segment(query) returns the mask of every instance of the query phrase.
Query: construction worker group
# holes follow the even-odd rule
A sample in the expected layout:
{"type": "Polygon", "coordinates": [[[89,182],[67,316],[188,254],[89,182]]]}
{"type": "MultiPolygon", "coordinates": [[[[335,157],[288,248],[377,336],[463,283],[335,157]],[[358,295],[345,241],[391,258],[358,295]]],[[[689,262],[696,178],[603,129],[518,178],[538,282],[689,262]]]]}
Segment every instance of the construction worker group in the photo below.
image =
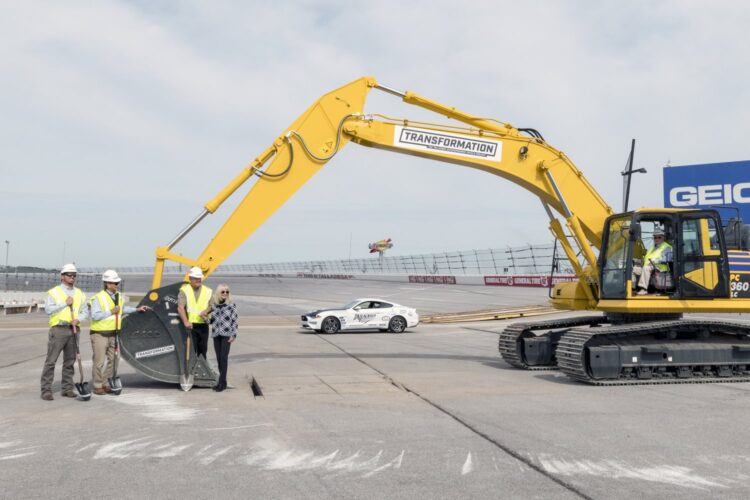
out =
{"type": "Polygon", "coordinates": [[[63,397],[77,397],[73,384],[74,364],[79,355],[78,338],[81,322],[90,317],[90,335],[93,354],[92,367],[92,377],[94,388],[94,394],[102,395],[114,392],[107,381],[112,378],[114,369],[116,336],[121,327],[122,317],[133,312],[146,312],[148,305],[137,308],[124,305],[124,299],[119,292],[120,277],[115,270],[107,270],[102,274],[103,289],[87,301],[84,293],[75,286],[77,270],[74,264],[65,264],[61,270],[61,284],[49,290],[44,310],[49,316],[49,333],[47,351],[41,377],[41,398],[49,401],[53,400],[52,388],[55,366],[61,352],[63,353],[62,379],[62,388],[61,393],[63,397]]]}
{"type": "MultiPolygon", "coordinates": [[[[149,306],[132,307],[125,305],[125,300],[119,290],[121,279],[115,270],[107,270],[102,275],[103,289],[88,300],[83,292],[75,286],[77,270],[74,264],[66,264],[60,269],[61,284],[49,290],[44,310],[49,317],[49,330],[47,352],[41,376],[41,399],[49,401],[54,400],[52,388],[55,367],[59,354],[63,353],[61,393],[63,397],[91,396],[81,393],[84,388],[74,384],[74,363],[80,358],[79,339],[80,326],[83,321],[90,318],[90,336],[93,355],[92,364],[93,393],[97,395],[118,394],[122,387],[113,388],[110,380],[119,384],[119,378],[113,377],[118,355],[118,335],[122,325],[123,316],[137,312],[142,313],[149,310],[149,306]]],[[[192,267],[188,273],[189,282],[181,287],[178,296],[178,314],[191,339],[197,355],[206,358],[209,335],[209,315],[215,306],[223,313],[223,306],[231,305],[231,316],[221,315],[232,319],[233,324],[225,322],[216,325],[214,335],[221,375],[214,390],[221,391],[226,389],[226,359],[229,353],[227,342],[231,343],[236,336],[236,309],[228,297],[229,291],[225,284],[220,286],[218,301],[213,295],[211,289],[202,284],[203,274],[199,267],[192,267]],[[232,324],[228,331],[223,324],[232,324]]]]}

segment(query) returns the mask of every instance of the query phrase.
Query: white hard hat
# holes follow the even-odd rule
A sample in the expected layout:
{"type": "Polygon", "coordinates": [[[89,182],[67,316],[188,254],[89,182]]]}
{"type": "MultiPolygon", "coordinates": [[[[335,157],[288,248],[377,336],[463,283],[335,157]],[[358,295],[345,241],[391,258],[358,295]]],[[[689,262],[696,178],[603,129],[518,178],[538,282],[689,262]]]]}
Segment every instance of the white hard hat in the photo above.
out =
{"type": "Polygon", "coordinates": [[[195,266],[197,267],[192,267],[187,275],[191,278],[198,278],[203,279],[204,277],[203,273],[201,269],[202,268],[195,266]]]}
{"type": "Polygon", "coordinates": [[[68,263],[63,266],[60,272],[60,274],[71,273],[77,273],[77,270],[74,264],[70,263],[68,263]]]}
{"type": "Polygon", "coordinates": [[[118,283],[122,280],[121,279],[115,270],[106,270],[102,275],[102,282],[118,283]]]}

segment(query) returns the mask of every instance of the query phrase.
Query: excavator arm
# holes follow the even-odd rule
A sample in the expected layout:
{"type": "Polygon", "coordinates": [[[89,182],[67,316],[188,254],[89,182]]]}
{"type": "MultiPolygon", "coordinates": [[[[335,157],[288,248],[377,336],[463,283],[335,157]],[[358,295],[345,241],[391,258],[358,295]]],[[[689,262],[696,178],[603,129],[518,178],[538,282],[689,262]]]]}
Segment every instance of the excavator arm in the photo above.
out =
{"type": "MultiPolygon", "coordinates": [[[[366,146],[482,170],[513,182],[537,196],[550,218],[550,229],[560,243],[579,279],[576,283],[555,284],[552,305],[561,309],[603,311],[607,314],[510,325],[500,334],[498,347],[503,359],[513,366],[532,369],[558,366],[570,378],[592,384],[629,384],[683,381],[750,381],[750,343],[747,325],[740,323],[678,319],[683,311],[746,312],[748,299],[729,297],[727,254],[721,233],[713,240],[711,227],[720,227],[716,212],[699,210],[644,209],[617,216],[564,154],[551,146],[534,129],[522,129],[485,117],[478,117],[409,92],[401,92],[379,85],[374,78],[364,77],[323,96],[283,132],[274,142],[203,208],[199,216],[168,245],[158,249],[152,290],[142,301],[150,311],[126,318],[121,343],[123,356],[142,373],[158,380],[174,383],[194,377],[197,385],[211,386],[218,377],[202,357],[196,357],[187,332],[175,317],[180,283],[160,287],[166,260],[201,267],[209,275],[328,161],[350,142],[366,146]],[[632,296],[631,260],[643,223],[675,229],[677,288],[665,294],[632,296]],[[259,178],[196,260],[176,255],[170,250],[197,224],[254,176],[259,178]],[[458,126],[428,123],[364,114],[365,98],[372,89],[388,92],[411,104],[460,122],[458,126]],[[599,261],[604,266],[600,278],[599,261]]],[[[746,259],[747,252],[735,252],[734,259],[746,259]]]]}
{"type": "Polygon", "coordinates": [[[156,264],[151,288],[160,288],[166,260],[201,267],[205,275],[210,274],[349,141],[349,137],[340,132],[346,120],[361,113],[368,93],[376,84],[373,78],[361,78],[323,96],[291,124],[272,144],[211,200],[205,204],[203,211],[167,245],[156,249],[156,264]],[[171,252],[172,248],[209,214],[213,213],[241,186],[254,176],[259,178],[244,198],[197,259],[190,259],[171,252]]]}
{"type": "Polygon", "coordinates": [[[376,148],[479,169],[512,181],[538,196],[550,218],[550,228],[563,247],[583,286],[587,307],[594,307],[597,297],[598,266],[595,250],[600,248],[604,221],[613,211],[566,156],[546,143],[534,129],[519,129],[493,119],[478,117],[409,92],[404,93],[378,85],[373,77],[364,77],[323,96],[283,132],[272,144],[213,199],[206,204],[202,213],[168,245],[157,249],[153,288],[160,287],[165,260],[170,260],[192,266],[197,265],[208,275],[258,228],[328,161],[349,142],[376,148]],[[215,210],[252,176],[260,177],[198,258],[194,260],[173,254],[170,250],[204,217],[215,210]],[[467,126],[449,126],[363,114],[366,97],[373,88],[398,96],[405,102],[461,122],[467,126]],[[573,247],[566,236],[565,226],[578,248],[573,247]],[[584,257],[585,265],[579,264],[578,253],[584,257]],[[555,212],[563,217],[563,222],[555,216],[555,212]]]}

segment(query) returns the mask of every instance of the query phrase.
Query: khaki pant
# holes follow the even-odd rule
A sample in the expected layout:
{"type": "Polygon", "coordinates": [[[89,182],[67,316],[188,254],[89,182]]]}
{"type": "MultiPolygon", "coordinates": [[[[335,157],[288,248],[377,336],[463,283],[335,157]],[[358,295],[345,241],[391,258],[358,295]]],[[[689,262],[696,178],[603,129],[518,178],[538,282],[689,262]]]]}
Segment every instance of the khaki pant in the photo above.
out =
{"type": "Polygon", "coordinates": [[[101,388],[107,384],[107,379],[113,376],[113,369],[115,342],[114,331],[91,331],[91,342],[93,354],[92,363],[92,379],[94,388],[101,388]]]}
{"type": "Polygon", "coordinates": [[[47,354],[41,376],[41,390],[42,394],[52,392],[52,385],[54,378],[55,366],[61,352],[63,353],[62,376],[62,392],[73,391],[74,364],[76,360],[76,352],[75,339],[72,333],[70,326],[57,326],[49,328],[48,339],[47,354]]]}
{"type": "Polygon", "coordinates": [[[636,288],[648,289],[649,284],[651,280],[651,276],[655,270],[655,266],[650,262],[649,262],[642,266],[633,266],[633,272],[632,281],[636,288]]]}

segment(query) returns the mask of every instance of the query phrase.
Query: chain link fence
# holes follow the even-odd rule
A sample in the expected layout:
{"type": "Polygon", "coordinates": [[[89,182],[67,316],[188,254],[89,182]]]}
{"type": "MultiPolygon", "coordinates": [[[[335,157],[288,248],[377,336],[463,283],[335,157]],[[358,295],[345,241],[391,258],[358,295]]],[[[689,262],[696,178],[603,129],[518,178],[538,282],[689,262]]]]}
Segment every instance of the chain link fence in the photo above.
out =
{"type": "MultiPolygon", "coordinates": [[[[410,275],[550,275],[554,264],[554,275],[568,275],[575,274],[563,254],[554,243],[497,249],[473,250],[399,256],[373,256],[369,258],[337,260],[317,260],[256,264],[221,265],[214,274],[242,273],[263,275],[276,274],[352,275],[403,274],[410,275]]],[[[0,274],[0,291],[45,291],[60,283],[59,271],[43,272],[8,272],[0,274]]],[[[75,285],[87,292],[96,292],[101,289],[101,275],[105,268],[80,268],[75,285]]],[[[117,267],[119,274],[153,274],[154,267],[117,267]]],[[[165,274],[181,274],[187,271],[185,266],[166,266],[165,274]]],[[[120,287],[124,291],[126,278],[120,287]]]]}
{"type": "MultiPolygon", "coordinates": [[[[285,274],[298,273],[329,274],[435,274],[466,275],[522,275],[550,274],[554,260],[556,264],[555,274],[574,274],[561,251],[557,250],[553,243],[496,249],[473,250],[399,256],[378,256],[373,253],[371,258],[336,260],[316,260],[255,264],[220,265],[215,273],[285,274]]],[[[119,273],[153,273],[153,267],[117,267],[119,273]]],[[[166,266],[165,274],[182,274],[188,269],[184,266],[166,266]]],[[[101,273],[105,268],[85,268],[86,271],[101,273]]]]}
{"type": "MultiPolygon", "coordinates": [[[[0,274],[0,291],[27,292],[39,292],[48,290],[60,284],[60,276],[59,271],[51,271],[47,272],[13,272],[0,274]]],[[[88,293],[95,293],[102,289],[102,282],[101,273],[84,273],[78,272],[75,286],[88,293]]]]}

